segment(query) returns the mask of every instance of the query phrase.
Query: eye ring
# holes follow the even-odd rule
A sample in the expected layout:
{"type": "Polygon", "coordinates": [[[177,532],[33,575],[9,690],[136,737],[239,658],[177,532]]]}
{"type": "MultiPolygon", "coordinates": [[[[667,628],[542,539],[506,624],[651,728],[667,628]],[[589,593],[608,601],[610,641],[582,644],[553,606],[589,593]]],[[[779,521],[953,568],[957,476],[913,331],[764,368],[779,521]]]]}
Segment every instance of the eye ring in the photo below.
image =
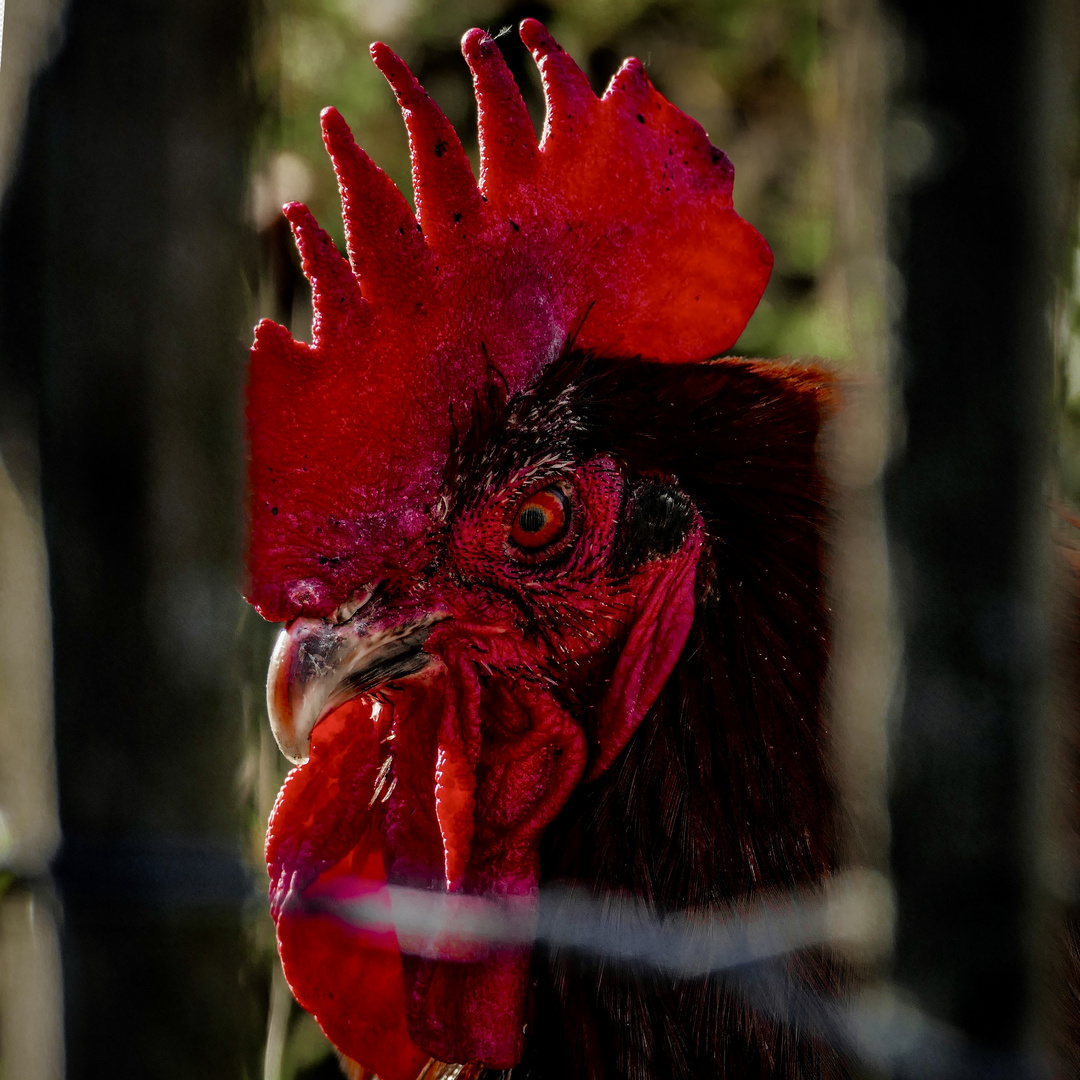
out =
{"type": "Polygon", "coordinates": [[[524,557],[546,556],[569,535],[573,514],[572,505],[564,484],[551,484],[529,494],[517,505],[510,523],[509,539],[512,546],[524,557]]]}

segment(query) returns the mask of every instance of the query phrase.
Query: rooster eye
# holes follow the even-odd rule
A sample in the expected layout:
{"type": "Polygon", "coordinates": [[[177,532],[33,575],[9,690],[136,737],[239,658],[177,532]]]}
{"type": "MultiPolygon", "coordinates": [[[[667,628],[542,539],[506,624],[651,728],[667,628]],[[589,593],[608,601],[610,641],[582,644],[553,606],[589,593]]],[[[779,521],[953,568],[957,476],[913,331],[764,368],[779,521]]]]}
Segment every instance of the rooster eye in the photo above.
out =
{"type": "Polygon", "coordinates": [[[520,504],[514,516],[510,532],[510,540],[520,548],[530,553],[536,552],[553,544],[566,534],[570,521],[570,510],[567,496],[559,487],[553,486],[530,495],[520,504]]]}

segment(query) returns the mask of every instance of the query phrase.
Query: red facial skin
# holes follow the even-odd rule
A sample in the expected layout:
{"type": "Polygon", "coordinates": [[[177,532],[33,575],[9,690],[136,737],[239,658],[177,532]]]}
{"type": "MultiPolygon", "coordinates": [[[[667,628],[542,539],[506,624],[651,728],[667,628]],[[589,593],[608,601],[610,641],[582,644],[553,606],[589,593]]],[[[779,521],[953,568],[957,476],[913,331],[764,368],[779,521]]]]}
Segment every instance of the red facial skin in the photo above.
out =
{"type": "Polygon", "coordinates": [[[313,734],[310,760],[290,773],[272,814],[267,849],[282,962],[294,993],[343,1052],[390,1080],[412,1080],[427,1057],[508,1067],[522,1054],[529,950],[493,950],[470,962],[399,957],[393,932],[361,931],[314,907],[322,896],[352,896],[389,882],[489,896],[532,896],[537,889],[539,836],[584,776],[597,776],[617,755],[654,701],[680,655],[692,622],[695,571],[702,542],[702,522],[696,519],[680,550],[622,575],[610,569],[624,477],[617,462],[602,457],[560,472],[528,470],[483,495],[449,522],[435,522],[426,542],[436,568],[428,576],[401,583],[385,602],[360,613],[372,629],[400,624],[422,612],[444,614],[423,647],[433,660],[424,671],[380,692],[387,704],[354,699],[322,720],[313,734]],[[547,551],[518,548],[510,537],[523,501],[556,483],[567,493],[570,527],[547,551]]]}

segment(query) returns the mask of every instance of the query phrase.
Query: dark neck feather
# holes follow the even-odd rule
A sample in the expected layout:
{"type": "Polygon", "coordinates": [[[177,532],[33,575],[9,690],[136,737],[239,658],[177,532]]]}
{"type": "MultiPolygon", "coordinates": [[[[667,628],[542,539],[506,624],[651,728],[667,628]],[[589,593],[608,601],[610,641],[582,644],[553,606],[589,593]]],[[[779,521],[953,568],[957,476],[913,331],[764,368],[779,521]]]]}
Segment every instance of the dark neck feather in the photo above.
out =
{"type": "MultiPolygon", "coordinates": [[[[577,376],[586,445],[581,452],[614,452],[636,470],[672,473],[705,518],[710,542],[699,566],[697,616],[681,660],[651,712],[607,774],[578,790],[544,836],[541,882],[574,882],[598,894],[610,890],[644,897],[659,910],[725,908],[756,890],[801,886],[832,869],[834,854],[833,802],[825,755],[820,702],[828,652],[828,620],[822,584],[824,489],[815,449],[830,382],[821,372],[739,360],[687,366],[586,360],[577,376]]],[[[720,980],[680,982],[623,972],[537,950],[532,1015],[526,1058],[509,1073],[486,1072],[486,1080],[651,1080],[655,1078],[820,1078],[840,1076],[840,1066],[828,1050],[758,1018],[720,980]]],[[[800,966],[811,983],[828,984],[829,972],[809,961],[800,966]]]]}

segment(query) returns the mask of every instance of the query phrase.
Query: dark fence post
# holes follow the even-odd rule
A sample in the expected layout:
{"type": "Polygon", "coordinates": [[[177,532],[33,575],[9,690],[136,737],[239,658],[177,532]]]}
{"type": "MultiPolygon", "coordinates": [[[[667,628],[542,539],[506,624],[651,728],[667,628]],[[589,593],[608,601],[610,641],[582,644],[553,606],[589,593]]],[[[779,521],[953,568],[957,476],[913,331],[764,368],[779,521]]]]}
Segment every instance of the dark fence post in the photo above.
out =
{"type": "Polygon", "coordinates": [[[74,0],[68,6],[63,46],[33,91],[19,170],[5,204],[0,241],[3,382],[36,403],[51,588],[59,790],[63,846],[57,870],[62,908],[67,1077],[233,1078],[254,1073],[262,1021],[259,994],[241,984],[250,964],[243,912],[251,887],[240,857],[245,827],[238,784],[243,741],[233,644],[239,615],[240,478],[239,401],[248,326],[243,284],[245,151],[253,119],[248,54],[251,5],[245,0],[74,0]]]}
{"type": "Polygon", "coordinates": [[[912,186],[892,199],[891,227],[906,289],[897,368],[905,415],[902,449],[886,480],[886,508],[892,561],[904,635],[903,681],[891,752],[892,865],[898,900],[897,982],[927,1012],[959,1028],[976,1050],[972,1059],[935,1070],[920,1060],[897,1072],[904,1077],[1034,1075],[1033,1039],[1035,882],[1038,853],[1037,769],[1043,730],[1049,641],[1041,594],[1048,557],[1045,480],[1051,376],[1047,195],[1051,168],[1044,139],[1050,122],[1040,100],[1044,11],[1040,3],[1015,3],[995,13],[912,0],[893,8],[905,40],[908,101],[894,112],[891,149],[912,186]]]}

